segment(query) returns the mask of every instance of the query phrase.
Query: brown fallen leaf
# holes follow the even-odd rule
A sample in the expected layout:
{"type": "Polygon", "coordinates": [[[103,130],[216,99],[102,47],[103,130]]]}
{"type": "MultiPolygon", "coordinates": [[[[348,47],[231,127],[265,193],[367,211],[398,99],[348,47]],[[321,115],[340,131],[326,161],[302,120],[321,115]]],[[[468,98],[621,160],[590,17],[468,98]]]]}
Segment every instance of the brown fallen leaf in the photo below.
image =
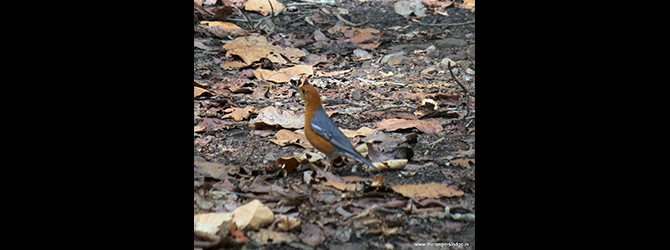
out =
{"type": "Polygon", "coordinates": [[[194,215],[194,229],[197,231],[209,234],[215,235],[219,231],[219,227],[223,222],[232,220],[232,213],[206,213],[202,214],[194,215]]]}
{"type": "Polygon", "coordinates": [[[448,186],[445,184],[441,184],[433,182],[426,184],[414,184],[398,185],[390,186],[394,191],[408,198],[427,198],[454,197],[458,197],[464,195],[464,192],[459,190],[452,186],[448,186]]]}
{"type": "Polygon", "coordinates": [[[225,38],[223,39],[239,37],[249,35],[248,31],[247,31],[243,29],[239,29],[231,30],[224,27],[218,26],[216,26],[198,25],[198,27],[205,30],[206,31],[219,38],[225,38]]]}
{"type": "Polygon", "coordinates": [[[287,233],[282,232],[278,232],[266,229],[260,229],[260,231],[251,237],[257,238],[259,243],[262,245],[274,244],[289,243],[293,242],[298,240],[295,235],[287,233]]]}
{"type": "Polygon", "coordinates": [[[263,226],[271,223],[274,219],[274,213],[265,205],[257,199],[254,200],[246,204],[235,209],[232,213],[232,221],[236,224],[239,229],[252,228],[259,228],[263,226]]]}
{"type": "Polygon", "coordinates": [[[298,219],[292,216],[286,215],[277,215],[275,220],[279,221],[277,224],[278,227],[285,231],[288,231],[300,225],[301,221],[298,219]]]}
{"type": "Polygon", "coordinates": [[[450,163],[452,166],[456,166],[460,165],[461,166],[468,167],[471,165],[475,165],[475,159],[453,159],[455,160],[451,160],[450,163]]]}
{"type": "Polygon", "coordinates": [[[257,69],[253,71],[255,77],[260,80],[264,80],[277,83],[285,83],[289,82],[292,78],[296,78],[304,75],[309,76],[313,75],[313,69],[311,65],[298,65],[291,67],[287,68],[283,68],[276,71],[263,69],[257,69]]]}
{"type": "Polygon", "coordinates": [[[319,226],[312,224],[302,224],[301,227],[301,232],[299,236],[298,237],[303,243],[311,247],[315,247],[322,243],[326,238],[322,230],[319,226]]]}
{"type": "Polygon", "coordinates": [[[199,96],[205,93],[213,94],[211,92],[202,88],[198,87],[195,87],[194,85],[194,98],[199,96]]]}
{"type": "Polygon", "coordinates": [[[233,122],[219,119],[217,118],[205,118],[196,126],[204,127],[206,131],[207,130],[210,131],[215,130],[226,129],[233,124],[233,122]]]}
{"type": "Polygon", "coordinates": [[[251,240],[248,236],[245,235],[243,231],[239,230],[234,230],[236,231],[231,232],[231,235],[235,242],[236,241],[238,243],[243,243],[247,242],[251,240]]]}
{"type": "Polygon", "coordinates": [[[229,30],[241,29],[243,29],[238,26],[234,24],[229,22],[213,21],[201,21],[201,24],[209,26],[216,26],[225,28],[229,30]]]}
{"type": "Polygon", "coordinates": [[[323,184],[326,186],[334,187],[335,188],[342,191],[359,191],[360,189],[357,184],[353,183],[345,183],[333,181],[331,181],[330,180],[323,184]]]}
{"type": "Polygon", "coordinates": [[[399,129],[404,129],[415,128],[422,132],[427,133],[439,134],[443,129],[443,128],[438,122],[418,120],[413,120],[397,119],[393,119],[386,119],[379,123],[377,127],[378,130],[384,130],[388,132],[395,131],[399,129]]]}
{"type": "Polygon", "coordinates": [[[196,125],[195,127],[194,125],[194,132],[201,132],[205,131],[206,127],[202,126],[200,126],[196,125]]]}
{"type": "Polygon", "coordinates": [[[277,0],[248,0],[244,5],[245,10],[250,11],[258,12],[262,14],[264,16],[266,16],[271,13],[274,8],[274,13],[276,13],[283,8],[283,4],[276,1],[277,0]],[[269,2],[270,1],[272,6],[271,7],[269,2]]]}
{"type": "Polygon", "coordinates": [[[268,43],[266,38],[261,36],[247,36],[243,37],[240,37],[225,45],[221,48],[227,50],[226,57],[230,57],[234,55],[240,57],[244,62],[246,67],[255,62],[259,62],[262,58],[266,58],[276,64],[283,65],[289,62],[294,63],[299,63],[300,58],[306,57],[307,54],[303,51],[295,48],[284,48],[268,43]]]}
{"type": "Polygon", "coordinates": [[[372,182],[370,186],[373,187],[381,187],[383,185],[383,181],[384,179],[382,175],[379,175],[375,177],[373,182],[372,182]]]}
{"type": "Polygon", "coordinates": [[[237,168],[234,166],[221,164],[217,163],[209,162],[204,162],[194,161],[195,170],[194,171],[204,176],[213,178],[218,179],[225,179],[227,175],[231,168],[237,168]]]}
{"type": "Polygon", "coordinates": [[[307,143],[308,142],[305,136],[291,131],[289,130],[283,129],[279,131],[274,135],[278,138],[276,139],[270,139],[270,142],[272,142],[280,146],[284,146],[287,145],[292,144],[300,146],[306,149],[311,148],[312,148],[311,144],[307,143]]]}
{"type": "Polygon", "coordinates": [[[350,130],[346,129],[339,129],[343,132],[346,137],[351,138],[358,136],[362,136],[366,137],[372,135],[377,130],[365,127],[361,127],[361,128],[355,131],[350,130]]]}
{"type": "MultiPolygon", "coordinates": [[[[385,170],[398,170],[403,169],[407,165],[408,161],[407,159],[396,159],[394,160],[388,160],[380,162],[375,162],[372,164],[380,170],[380,171],[385,170]]],[[[365,172],[370,172],[374,171],[373,169],[369,169],[365,172]]]]}
{"type": "Polygon", "coordinates": [[[255,128],[267,126],[279,126],[283,128],[292,129],[298,129],[304,127],[304,114],[300,115],[296,115],[291,111],[286,110],[280,113],[278,109],[273,106],[269,106],[265,108],[260,110],[258,116],[250,121],[250,125],[255,128]]]}
{"type": "Polygon", "coordinates": [[[223,119],[229,118],[231,117],[236,121],[240,121],[249,117],[250,113],[254,111],[254,107],[252,106],[248,106],[244,108],[235,108],[235,107],[224,110],[225,113],[233,112],[225,115],[221,118],[223,119]]]}

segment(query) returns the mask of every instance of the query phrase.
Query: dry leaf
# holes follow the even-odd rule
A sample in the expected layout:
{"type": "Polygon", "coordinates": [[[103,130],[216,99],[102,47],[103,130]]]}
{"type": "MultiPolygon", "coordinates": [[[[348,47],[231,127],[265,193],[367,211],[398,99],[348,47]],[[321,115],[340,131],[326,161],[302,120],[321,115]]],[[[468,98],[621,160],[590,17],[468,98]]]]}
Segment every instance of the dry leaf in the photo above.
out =
{"type": "Polygon", "coordinates": [[[401,15],[406,18],[411,14],[414,13],[417,17],[421,17],[425,16],[425,13],[426,9],[423,5],[421,1],[422,0],[411,0],[407,1],[403,0],[400,0],[394,4],[394,9],[396,13],[401,15]]]}
{"type": "Polygon", "coordinates": [[[202,24],[209,26],[216,26],[225,28],[229,30],[241,29],[240,27],[232,23],[227,22],[215,21],[201,21],[201,25],[202,24]]]}
{"type": "Polygon", "coordinates": [[[311,148],[312,148],[311,144],[307,143],[308,142],[305,136],[291,131],[289,130],[283,129],[279,131],[274,135],[278,138],[276,139],[270,139],[270,141],[280,146],[284,146],[289,144],[293,144],[298,145],[306,149],[311,148]],[[300,144],[299,141],[303,141],[300,144]]]}
{"type": "Polygon", "coordinates": [[[244,62],[248,66],[255,62],[260,61],[261,58],[267,58],[273,63],[283,65],[289,62],[298,63],[301,58],[306,57],[307,54],[302,50],[294,48],[284,48],[268,43],[266,37],[250,36],[245,37],[240,37],[222,47],[223,49],[227,50],[226,55],[227,57],[231,57],[232,55],[239,56],[244,62]]]}
{"type": "Polygon", "coordinates": [[[456,159],[450,161],[450,165],[455,166],[459,166],[457,165],[468,167],[471,165],[469,164],[475,165],[475,159],[456,159]]]}
{"type": "Polygon", "coordinates": [[[206,130],[215,130],[226,129],[233,124],[233,122],[219,119],[217,118],[204,118],[197,126],[205,127],[206,130]]]}
{"type": "Polygon", "coordinates": [[[291,243],[291,242],[299,240],[293,235],[288,233],[278,232],[266,229],[260,229],[260,231],[251,237],[257,238],[259,243],[262,245],[267,245],[271,240],[272,244],[291,243]]]}
{"type": "Polygon", "coordinates": [[[274,13],[276,13],[283,8],[283,4],[278,2],[275,0],[270,0],[270,1],[272,5],[271,7],[267,0],[248,0],[245,4],[244,6],[245,10],[249,11],[253,11],[261,13],[264,17],[271,13],[274,8],[274,13]]]}
{"type": "Polygon", "coordinates": [[[390,186],[394,191],[408,198],[434,198],[436,199],[442,197],[458,197],[464,195],[464,192],[459,190],[452,186],[448,186],[445,184],[440,184],[433,182],[426,184],[414,184],[398,185],[390,186]]]}
{"type": "Polygon", "coordinates": [[[432,133],[437,134],[443,130],[443,127],[437,122],[430,121],[414,120],[397,119],[386,119],[379,123],[377,127],[378,130],[384,130],[388,132],[395,131],[399,129],[404,129],[415,128],[422,132],[427,133],[432,133]]]}
{"type": "Polygon", "coordinates": [[[252,228],[259,228],[270,223],[274,220],[274,213],[265,205],[257,199],[237,208],[232,212],[233,216],[232,220],[233,220],[239,229],[252,228]]]}
{"type": "MultiPolygon", "coordinates": [[[[408,161],[407,159],[396,159],[394,160],[388,160],[380,162],[375,162],[372,164],[380,170],[380,171],[385,170],[398,170],[403,169],[407,165],[408,161]]],[[[365,172],[370,172],[374,171],[373,169],[369,169],[365,172]]]]}
{"type": "Polygon", "coordinates": [[[278,221],[277,226],[283,230],[288,231],[296,227],[301,224],[300,220],[292,216],[286,215],[278,215],[277,214],[276,219],[278,221]]]}
{"type": "Polygon", "coordinates": [[[231,113],[223,116],[222,119],[228,118],[231,117],[236,121],[240,121],[249,117],[250,113],[254,111],[254,107],[252,106],[248,106],[244,108],[235,108],[235,107],[228,109],[224,110],[224,112],[233,112],[231,113]]]}
{"type": "Polygon", "coordinates": [[[371,184],[370,186],[373,187],[379,187],[383,185],[383,181],[384,179],[382,175],[378,175],[371,184]]]}
{"type": "Polygon", "coordinates": [[[315,247],[321,244],[326,238],[322,230],[318,225],[310,224],[302,224],[301,227],[301,232],[299,236],[298,237],[303,243],[311,247],[315,247]]]}
{"type": "Polygon", "coordinates": [[[292,67],[279,69],[278,71],[275,71],[263,69],[258,69],[253,71],[254,76],[258,79],[263,80],[269,81],[277,83],[284,83],[289,82],[292,78],[296,78],[302,76],[302,75],[309,76],[313,75],[313,69],[311,65],[297,65],[292,67]]]}
{"type": "Polygon", "coordinates": [[[300,115],[296,115],[291,111],[284,111],[281,113],[273,106],[269,106],[261,110],[260,109],[258,116],[250,121],[250,125],[254,127],[271,126],[279,126],[283,128],[294,129],[298,129],[304,127],[304,114],[300,115]]]}
{"type": "Polygon", "coordinates": [[[194,85],[194,98],[199,96],[203,94],[203,93],[207,93],[212,94],[211,92],[202,88],[196,87],[194,85]]]}
{"type": "Polygon", "coordinates": [[[326,186],[334,187],[335,188],[342,191],[358,191],[357,184],[353,183],[344,183],[330,180],[323,184],[326,186]]]}
{"type": "Polygon", "coordinates": [[[230,169],[236,167],[234,166],[221,164],[217,163],[209,162],[204,162],[194,161],[195,171],[203,175],[204,176],[213,178],[218,179],[225,179],[230,169]]]}
{"type": "Polygon", "coordinates": [[[194,125],[194,132],[201,132],[205,130],[206,128],[204,126],[200,126],[196,125],[195,127],[194,125]]]}
{"type": "Polygon", "coordinates": [[[232,218],[232,213],[206,213],[202,214],[194,215],[194,229],[197,231],[214,235],[217,233],[221,224],[226,221],[230,221],[232,218]]]}
{"type": "Polygon", "coordinates": [[[346,137],[352,138],[358,136],[362,136],[366,137],[371,135],[377,130],[365,127],[361,127],[361,128],[355,131],[350,130],[346,129],[340,129],[346,137]]]}

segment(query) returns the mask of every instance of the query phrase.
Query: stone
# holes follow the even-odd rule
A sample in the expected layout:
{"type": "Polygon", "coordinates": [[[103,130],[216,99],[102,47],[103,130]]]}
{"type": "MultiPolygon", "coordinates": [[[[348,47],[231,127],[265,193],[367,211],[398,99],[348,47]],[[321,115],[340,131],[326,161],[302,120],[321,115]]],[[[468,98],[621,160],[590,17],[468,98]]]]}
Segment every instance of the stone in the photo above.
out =
{"type": "Polygon", "coordinates": [[[467,45],[467,42],[465,40],[453,38],[447,38],[445,39],[437,40],[436,39],[435,44],[448,47],[455,46],[463,46],[467,45]]]}

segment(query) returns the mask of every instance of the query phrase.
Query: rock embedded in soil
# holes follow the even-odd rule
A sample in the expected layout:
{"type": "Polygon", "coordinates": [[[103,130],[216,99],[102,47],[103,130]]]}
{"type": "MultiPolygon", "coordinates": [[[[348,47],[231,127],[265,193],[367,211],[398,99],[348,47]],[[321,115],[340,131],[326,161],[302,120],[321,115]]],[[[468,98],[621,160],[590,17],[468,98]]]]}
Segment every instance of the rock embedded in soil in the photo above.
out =
{"type": "Polygon", "coordinates": [[[445,38],[447,39],[436,40],[435,43],[436,44],[440,46],[444,46],[448,47],[455,46],[463,46],[467,45],[467,42],[465,40],[453,38],[445,38]]]}

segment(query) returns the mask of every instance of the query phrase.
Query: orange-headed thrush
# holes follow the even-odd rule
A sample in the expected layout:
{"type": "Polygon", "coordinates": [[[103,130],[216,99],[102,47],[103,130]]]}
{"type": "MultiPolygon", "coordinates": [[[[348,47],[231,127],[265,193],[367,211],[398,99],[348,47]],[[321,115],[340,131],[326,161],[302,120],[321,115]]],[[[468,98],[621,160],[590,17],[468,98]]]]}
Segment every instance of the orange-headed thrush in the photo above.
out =
{"type": "Polygon", "coordinates": [[[306,78],[300,87],[294,86],[304,101],[306,106],[304,132],[306,137],[310,144],[320,151],[326,154],[329,158],[334,159],[339,156],[346,156],[354,159],[369,166],[373,169],[379,171],[374,165],[357,151],[347,137],[340,131],[338,127],[325,112],[322,105],[319,94],[316,88],[308,84],[306,78]]]}

